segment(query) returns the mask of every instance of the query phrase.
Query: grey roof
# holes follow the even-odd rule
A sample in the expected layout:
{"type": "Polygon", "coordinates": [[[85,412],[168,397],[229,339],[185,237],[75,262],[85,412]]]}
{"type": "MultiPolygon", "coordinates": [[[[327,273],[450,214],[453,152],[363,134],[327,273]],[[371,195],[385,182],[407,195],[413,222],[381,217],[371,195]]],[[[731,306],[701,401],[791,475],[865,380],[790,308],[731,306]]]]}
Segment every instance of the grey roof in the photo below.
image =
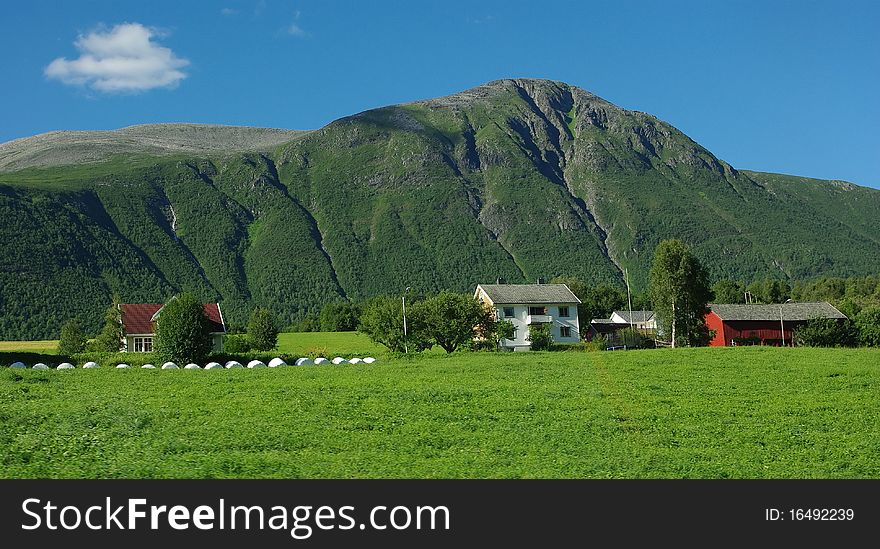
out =
{"type": "Polygon", "coordinates": [[[551,303],[582,303],[565,284],[482,284],[477,286],[482,289],[494,304],[527,304],[532,303],[536,304],[551,303]]]}
{"type": "Polygon", "coordinates": [[[613,312],[612,314],[616,314],[622,318],[623,318],[626,323],[638,323],[651,321],[654,317],[654,311],[636,310],[632,311],[632,320],[630,320],[630,311],[627,310],[623,311],[618,310],[613,312]]]}
{"type": "Polygon", "coordinates": [[[750,320],[754,321],[769,320],[804,321],[816,318],[832,318],[843,319],[848,318],[828,302],[806,302],[802,303],[791,302],[784,304],[709,304],[709,308],[719,317],[723,320],[733,321],[738,320],[750,320]]]}

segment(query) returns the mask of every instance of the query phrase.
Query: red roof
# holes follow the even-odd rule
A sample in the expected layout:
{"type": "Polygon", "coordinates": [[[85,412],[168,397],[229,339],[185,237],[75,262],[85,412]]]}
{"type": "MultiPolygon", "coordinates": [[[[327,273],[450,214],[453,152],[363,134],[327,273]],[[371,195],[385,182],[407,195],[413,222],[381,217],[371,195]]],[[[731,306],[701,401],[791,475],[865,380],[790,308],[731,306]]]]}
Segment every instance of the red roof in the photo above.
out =
{"type": "MultiPolygon", "coordinates": [[[[136,334],[150,334],[154,333],[152,318],[165,304],[120,304],[121,316],[125,334],[127,335],[136,334]]],[[[204,304],[204,311],[211,325],[210,332],[225,332],[225,327],[220,309],[217,303],[204,304]]]]}

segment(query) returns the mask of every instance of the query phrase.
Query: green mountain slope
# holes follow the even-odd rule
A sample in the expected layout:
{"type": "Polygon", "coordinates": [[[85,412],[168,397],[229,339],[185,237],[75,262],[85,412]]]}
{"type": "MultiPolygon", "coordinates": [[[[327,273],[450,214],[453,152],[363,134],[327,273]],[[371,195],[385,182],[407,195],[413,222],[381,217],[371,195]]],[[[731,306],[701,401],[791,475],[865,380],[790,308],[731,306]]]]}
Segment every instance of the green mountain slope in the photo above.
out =
{"type": "Polygon", "coordinates": [[[160,301],[183,289],[220,301],[228,321],[241,325],[254,305],[269,306],[287,323],[340,298],[360,299],[381,293],[400,293],[407,285],[421,291],[473,289],[474,284],[501,278],[514,283],[562,275],[619,282],[626,268],[635,287],[645,287],[653,248],[664,238],[678,237],[690,243],[715,277],[742,278],[869,274],[880,266],[880,191],[843,183],[736,170],[668,124],[644,113],[623,110],[588,92],[556,81],[502,80],[445,98],[380,108],[342,119],[314,132],[240,131],[229,135],[212,126],[208,136],[189,128],[159,154],[155,143],[118,145],[116,135],[102,136],[99,160],[67,133],[63,143],[40,137],[38,154],[32,154],[25,139],[0,146],[18,171],[0,173],[0,212],[7,221],[0,230],[0,339],[50,337],[66,317],[79,316],[94,329],[113,292],[126,301],[160,301]]]}

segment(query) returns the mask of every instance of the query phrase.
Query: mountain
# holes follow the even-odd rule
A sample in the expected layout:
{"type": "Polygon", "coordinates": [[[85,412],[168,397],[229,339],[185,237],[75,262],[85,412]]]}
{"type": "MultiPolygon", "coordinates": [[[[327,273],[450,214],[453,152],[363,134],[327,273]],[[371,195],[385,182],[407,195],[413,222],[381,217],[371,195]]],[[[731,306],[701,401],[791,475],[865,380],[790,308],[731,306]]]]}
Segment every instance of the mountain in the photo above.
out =
{"type": "Polygon", "coordinates": [[[681,238],[690,244],[715,278],[797,278],[874,274],[880,264],[880,192],[849,183],[737,170],[670,125],[646,113],[625,110],[579,88],[555,81],[517,79],[497,81],[447,97],[375,109],[335,121],[313,132],[187,125],[136,126],[113,132],[57,132],[0,144],[0,339],[53,337],[62,321],[76,315],[95,330],[113,292],[128,302],[157,302],[185,289],[221,303],[228,323],[243,324],[252,305],[269,306],[285,324],[336,300],[400,292],[407,286],[425,292],[448,288],[463,291],[498,277],[515,283],[560,275],[620,283],[625,268],[635,288],[645,288],[654,246],[664,238],[681,238]]]}

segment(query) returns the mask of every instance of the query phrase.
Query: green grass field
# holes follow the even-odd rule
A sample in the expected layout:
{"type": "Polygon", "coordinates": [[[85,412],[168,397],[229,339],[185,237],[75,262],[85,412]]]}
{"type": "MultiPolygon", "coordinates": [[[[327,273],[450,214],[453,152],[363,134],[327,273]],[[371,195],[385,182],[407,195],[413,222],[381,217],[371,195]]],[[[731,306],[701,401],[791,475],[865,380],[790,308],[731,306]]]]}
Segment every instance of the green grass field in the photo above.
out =
{"type": "Polygon", "coordinates": [[[423,356],[364,365],[218,371],[71,370],[67,371],[0,370],[0,477],[85,477],[90,478],[215,477],[350,478],[358,477],[731,478],[880,478],[880,350],[741,348],[578,353],[464,354],[423,356]]]}
{"type": "Polygon", "coordinates": [[[348,356],[386,356],[387,351],[383,346],[375,344],[365,335],[357,332],[300,332],[296,333],[279,333],[277,349],[279,353],[306,356],[313,354],[323,354],[332,357],[337,355],[348,356]]]}

